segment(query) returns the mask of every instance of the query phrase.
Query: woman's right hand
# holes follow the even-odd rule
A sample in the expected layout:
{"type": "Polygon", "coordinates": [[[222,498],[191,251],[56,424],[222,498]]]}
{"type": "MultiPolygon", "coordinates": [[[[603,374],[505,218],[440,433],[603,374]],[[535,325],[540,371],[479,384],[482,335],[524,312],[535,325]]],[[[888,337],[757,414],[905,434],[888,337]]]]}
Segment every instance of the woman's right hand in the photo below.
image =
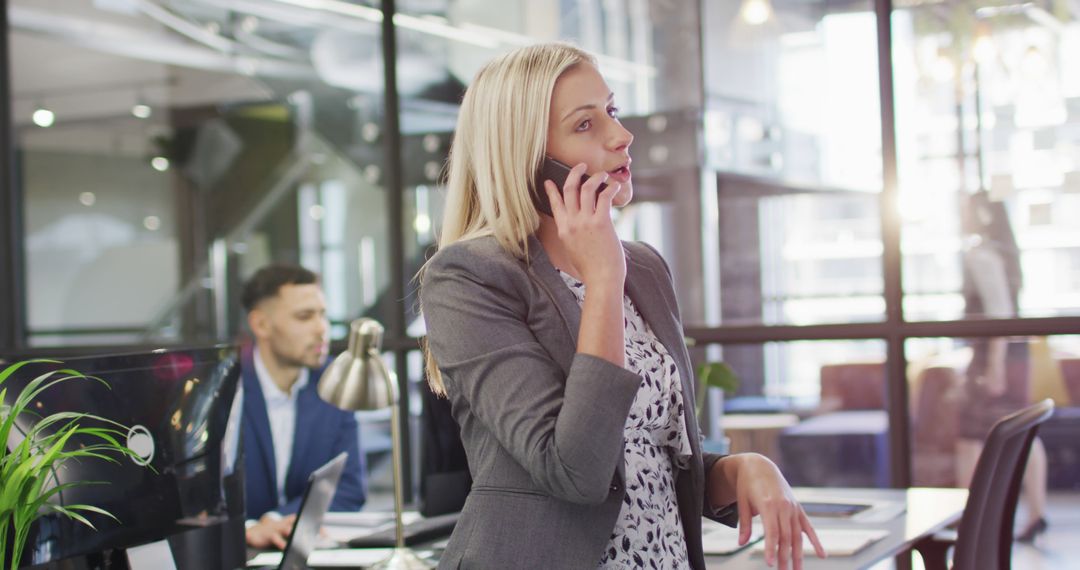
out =
{"type": "Polygon", "coordinates": [[[580,180],[586,169],[586,165],[581,163],[572,168],[567,178],[561,196],[554,182],[546,180],[544,184],[549,197],[559,237],[572,264],[581,275],[582,282],[587,286],[600,287],[617,284],[620,296],[626,273],[625,258],[621,242],[617,236],[611,216],[612,201],[620,188],[618,183],[608,185],[604,190],[598,192],[597,188],[608,179],[608,173],[602,172],[589,178],[581,185],[580,180]]]}

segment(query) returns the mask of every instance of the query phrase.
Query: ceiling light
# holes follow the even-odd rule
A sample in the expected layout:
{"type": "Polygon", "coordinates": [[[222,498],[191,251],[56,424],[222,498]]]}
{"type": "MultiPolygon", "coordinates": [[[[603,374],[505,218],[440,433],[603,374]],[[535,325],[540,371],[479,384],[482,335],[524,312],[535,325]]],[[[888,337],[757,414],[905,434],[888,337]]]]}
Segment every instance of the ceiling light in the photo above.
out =
{"type": "Polygon", "coordinates": [[[55,116],[54,112],[42,106],[40,106],[32,113],[32,120],[35,125],[43,128],[47,128],[53,125],[55,121],[55,116]]]}
{"type": "Polygon", "coordinates": [[[96,195],[92,192],[86,191],[79,194],[79,202],[83,205],[88,207],[93,206],[96,201],[96,195]]]}
{"type": "Polygon", "coordinates": [[[972,48],[972,55],[977,63],[984,64],[991,62],[996,57],[997,51],[990,32],[985,27],[981,27],[976,33],[974,42],[972,48]]]}
{"type": "Polygon", "coordinates": [[[932,74],[935,79],[942,82],[950,81],[954,79],[956,75],[956,68],[951,58],[944,51],[939,49],[938,53],[934,58],[932,65],[932,74]]]}
{"type": "Polygon", "coordinates": [[[156,156],[151,159],[151,166],[159,172],[164,172],[169,169],[170,163],[168,159],[162,156],[156,156]]]}
{"type": "Polygon", "coordinates": [[[243,18],[240,23],[240,27],[241,31],[247,34],[251,34],[255,32],[258,28],[259,24],[259,20],[254,16],[249,15],[243,18]]]}
{"type": "Polygon", "coordinates": [[[768,21],[773,15],[773,9],[769,0],[744,0],[740,10],[740,14],[744,21],[751,25],[761,25],[768,21]]]}
{"type": "Polygon", "coordinates": [[[1025,51],[1021,60],[1021,69],[1030,77],[1036,77],[1040,78],[1045,77],[1051,68],[1050,62],[1044,53],[1036,45],[1031,45],[1025,51]]]}
{"type": "Polygon", "coordinates": [[[134,117],[141,119],[145,119],[150,117],[152,113],[152,110],[150,106],[145,104],[146,103],[138,102],[131,108],[131,112],[134,117]]]}
{"type": "Polygon", "coordinates": [[[419,234],[427,234],[431,228],[431,220],[428,215],[421,213],[414,218],[414,229],[419,234]]]}

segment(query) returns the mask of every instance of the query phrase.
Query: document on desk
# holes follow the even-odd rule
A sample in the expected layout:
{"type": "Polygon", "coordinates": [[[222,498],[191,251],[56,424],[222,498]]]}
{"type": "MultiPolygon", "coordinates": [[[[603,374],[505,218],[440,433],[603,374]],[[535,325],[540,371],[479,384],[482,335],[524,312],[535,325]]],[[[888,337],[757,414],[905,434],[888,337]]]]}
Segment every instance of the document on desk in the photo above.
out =
{"type": "MultiPolygon", "coordinates": [[[[392,528],[395,523],[393,512],[370,511],[352,513],[330,512],[325,516],[322,532],[322,537],[334,543],[343,544],[357,537],[366,536],[392,528]]],[[[408,525],[423,518],[415,511],[404,511],[402,515],[403,525],[408,525]]]]}
{"type": "MultiPolygon", "coordinates": [[[[371,566],[388,558],[394,551],[390,548],[373,548],[369,549],[339,549],[317,550],[313,551],[307,560],[307,565],[312,568],[351,568],[371,566]]],[[[268,566],[272,567],[281,564],[282,552],[267,552],[258,555],[248,562],[248,566],[264,567],[268,566]]]]}
{"type": "MultiPolygon", "coordinates": [[[[828,556],[832,557],[841,556],[852,556],[870,544],[888,536],[888,531],[880,529],[817,529],[816,533],[828,556]]],[[[803,544],[804,548],[804,556],[811,556],[814,548],[804,536],[803,544]]],[[[752,552],[757,555],[764,554],[765,544],[761,542],[755,545],[752,552]]]]}
{"type": "Polygon", "coordinates": [[[800,488],[795,491],[796,497],[804,507],[807,515],[811,517],[840,518],[855,522],[867,524],[878,523],[892,520],[906,511],[906,503],[898,501],[866,499],[855,499],[839,494],[831,493],[826,489],[814,489],[800,488]]]}
{"type": "Polygon", "coordinates": [[[752,526],[751,536],[746,545],[738,545],[739,530],[734,528],[703,518],[702,537],[702,542],[704,554],[709,555],[725,555],[732,554],[759,540],[763,537],[763,529],[757,525],[752,526]]]}

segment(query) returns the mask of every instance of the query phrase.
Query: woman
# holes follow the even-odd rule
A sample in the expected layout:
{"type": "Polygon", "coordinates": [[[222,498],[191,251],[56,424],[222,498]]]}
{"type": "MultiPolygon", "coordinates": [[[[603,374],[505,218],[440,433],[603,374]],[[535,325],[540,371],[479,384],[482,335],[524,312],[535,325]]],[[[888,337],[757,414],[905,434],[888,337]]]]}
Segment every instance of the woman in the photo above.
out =
{"type": "MultiPolygon", "coordinates": [[[[970,340],[972,357],[965,374],[964,404],[959,413],[956,469],[957,485],[969,488],[986,437],[996,422],[1030,404],[1029,349],[1026,339],[991,337],[970,340]]],[[[961,196],[961,228],[964,234],[963,264],[965,316],[969,318],[1014,318],[1018,316],[1019,295],[1023,283],[1019,250],[1003,203],[991,201],[987,192],[981,190],[973,194],[961,196]]],[[[1022,495],[1028,520],[1016,537],[1019,542],[1032,542],[1049,528],[1046,519],[1047,456],[1043,442],[1037,436],[1033,441],[1022,482],[1022,495]]]]}
{"type": "Polygon", "coordinates": [[[450,157],[447,202],[438,252],[423,270],[420,298],[428,329],[428,371],[434,390],[447,394],[460,429],[475,484],[439,566],[451,568],[704,568],[701,540],[701,515],[738,525],[743,543],[749,538],[751,516],[760,513],[765,530],[767,563],[801,568],[803,532],[807,534],[820,557],[825,555],[806,517],[775,465],[761,455],[703,456],[693,415],[693,380],[667,264],[647,245],[618,240],[610,215],[611,207],[627,205],[632,196],[629,148],[634,137],[619,124],[614,99],[590,55],[566,44],[544,44],[516,50],[485,65],[466,92],[450,157]],[[574,166],[561,190],[549,179],[538,189],[534,181],[545,156],[574,166]],[[553,216],[538,214],[531,192],[546,192],[553,216]]]}

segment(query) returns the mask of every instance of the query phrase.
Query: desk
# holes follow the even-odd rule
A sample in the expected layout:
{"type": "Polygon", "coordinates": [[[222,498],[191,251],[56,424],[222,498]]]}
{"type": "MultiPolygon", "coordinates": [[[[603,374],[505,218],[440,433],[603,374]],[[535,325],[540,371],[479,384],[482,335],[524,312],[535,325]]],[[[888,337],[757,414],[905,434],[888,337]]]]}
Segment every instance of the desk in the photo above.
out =
{"type": "MultiPolygon", "coordinates": [[[[897,501],[906,503],[906,512],[890,520],[878,523],[870,523],[831,518],[813,518],[814,529],[835,528],[883,529],[889,532],[888,536],[868,546],[854,556],[819,559],[813,554],[812,548],[804,537],[804,570],[860,570],[909,550],[919,539],[934,534],[960,518],[967,500],[967,491],[963,489],[940,488],[884,489],[795,488],[796,497],[827,491],[830,496],[869,501],[897,501]]],[[[762,556],[752,554],[748,548],[730,556],[706,556],[707,567],[722,570],[760,570],[768,568],[762,556]]]]}
{"type": "Polygon", "coordinates": [[[787,429],[779,437],[779,449],[785,477],[793,485],[813,487],[839,487],[858,488],[869,487],[888,488],[890,474],[889,468],[888,417],[884,410],[864,410],[860,411],[840,411],[813,417],[787,429]]]}
{"type": "Polygon", "coordinates": [[[719,421],[725,435],[729,437],[731,444],[730,453],[757,452],[780,464],[780,455],[777,445],[778,436],[783,429],[799,424],[799,418],[796,414],[780,413],[769,413],[765,414],[732,414],[724,415],[719,421]]]}
{"type": "MultiPolygon", "coordinates": [[[[802,500],[810,500],[822,495],[862,502],[903,502],[907,508],[904,513],[882,522],[865,522],[857,520],[833,518],[813,518],[815,529],[839,529],[850,528],[887,530],[890,535],[871,544],[854,556],[836,557],[822,560],[815,557],[809,542],[804,539],[804,570],[861,570],[909,550],[919,539],[934,534],[960,518],[967,500],[967,491],[962,489],[943,488],[881,489],[820,488],[795,488],[796,497],[802,500]]],[[[752,554],[749,547],[732,555],[722,556],[706,556],[706,568],[721,570],[768,570],[762,556],[752,554]]],[[[426,548],[421,545],[415,549],[422,551],[426,548]]]]}

